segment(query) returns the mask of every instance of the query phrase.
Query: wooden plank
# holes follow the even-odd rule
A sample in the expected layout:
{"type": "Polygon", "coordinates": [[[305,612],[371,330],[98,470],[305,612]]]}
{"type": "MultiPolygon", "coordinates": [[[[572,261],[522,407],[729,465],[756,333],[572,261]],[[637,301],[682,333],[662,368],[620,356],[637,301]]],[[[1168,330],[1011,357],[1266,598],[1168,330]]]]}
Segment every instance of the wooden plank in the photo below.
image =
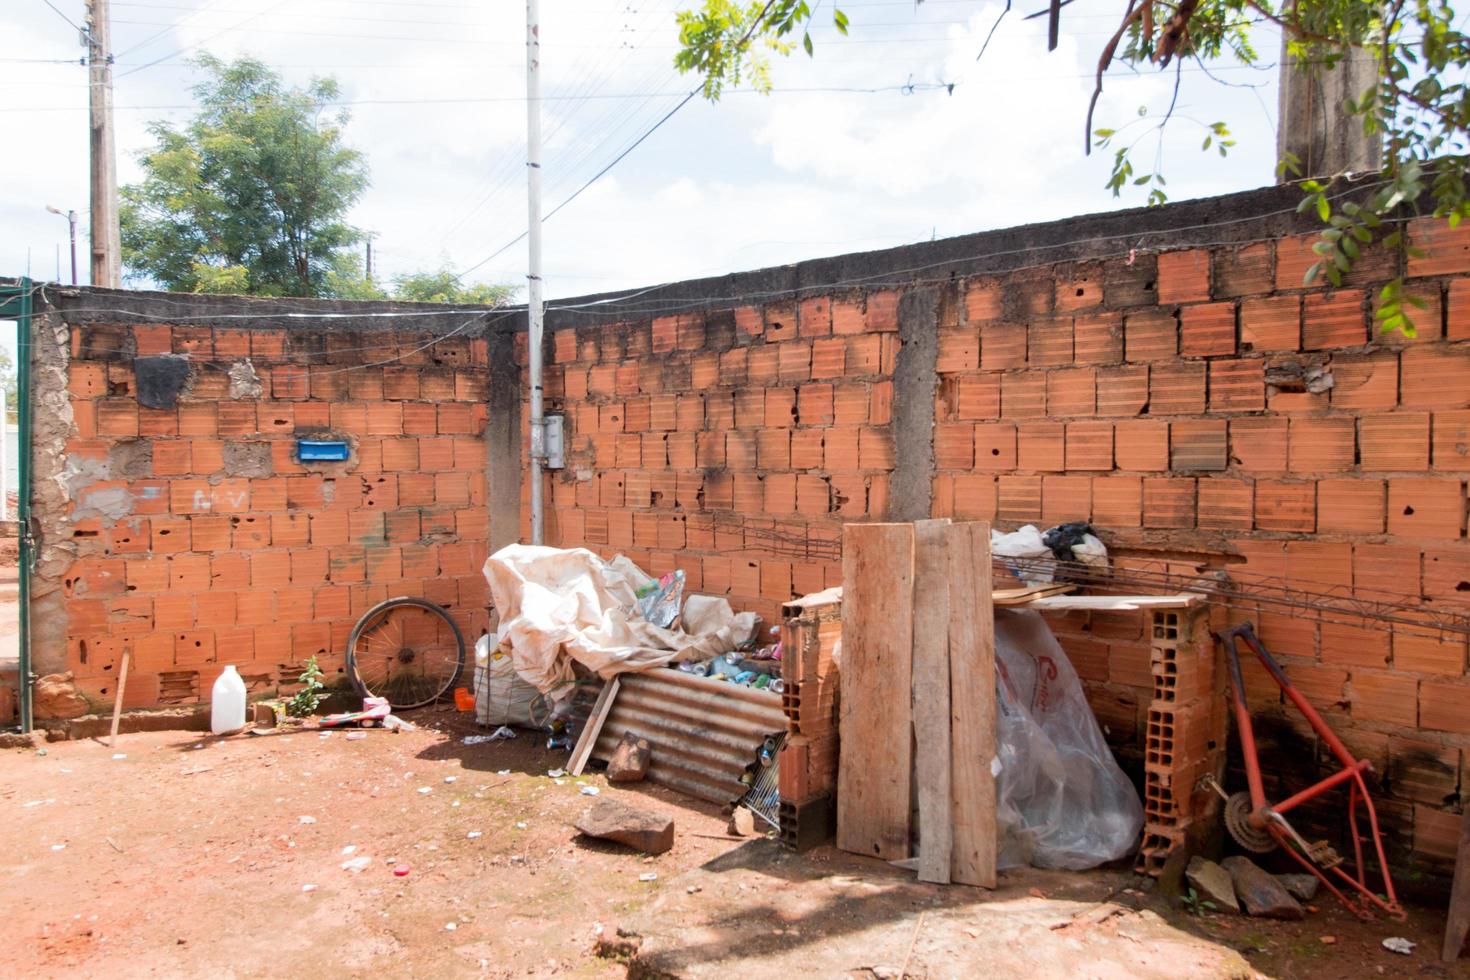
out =
{"type": "Polygon", "coordinates": [[[1452,890],[1442,951],[1442,957],[1445,962],[1453,962],[1459,958],[1470,929],[1470,808],[1467,808],[1462,819],[1452,890]]]}
{"type": "Polygon", "coordinates": [[[888,860],[905,859],[910,853],[912,741],[911,703],[914,529],[911,524],[847,524],[843,531],[843,656],[839,677],[841,701],[839,732],[841,744],[838,779],[837,846],[843,850],[888,860]]]}
{"type": "Polygon", "coordinates": [[[615,675],[612,680],[606,683],[601,691],[570,759],[568,765],[568,772],[573,776],[581,775],[596,744],[604,723],[615,701],[620,684],[620,677],[615,675]]]}
{"type": "Polygon", "coordinates": [[[943,884],[950,883],[952,853],[950,696],[948,527],[949,519],[916,521],[914,545],[912,697],[919,827],[918,880],[943,884]]]}
{"type": "Polygon", "coordinates": [[[951,687],[952,815],[953,852],[951,878],[958,883],[994,888],[996,884],[997,827],[995,778],[991,766],[996,754],[996,721],[994,615],[991,593],[990,531],[987,523],[953,524],[947,531],[950,595],[948,619],[951,687]]]}
{"type": "Polygon", "coordinates": [[[117,682],[117,687],[108,746],[111,748],[115,747],[120,725],[120,715],[124,698],[124,693],[130,662],[130,649],[124,648],[122,655],[117,682]]]}
{"type": "Polygon", "coordinates": [[[1178,594],[1165,596],[1151,595],[1111,596],[1105,595],[1054,595],[1038,598],[1025,603],[1026,608],[1041,611],[1086,610],[1097,611],[1129,611],[1147,608],[1152,609],[1187,608],[1203,600],[1197,594],[1178,594]]]}

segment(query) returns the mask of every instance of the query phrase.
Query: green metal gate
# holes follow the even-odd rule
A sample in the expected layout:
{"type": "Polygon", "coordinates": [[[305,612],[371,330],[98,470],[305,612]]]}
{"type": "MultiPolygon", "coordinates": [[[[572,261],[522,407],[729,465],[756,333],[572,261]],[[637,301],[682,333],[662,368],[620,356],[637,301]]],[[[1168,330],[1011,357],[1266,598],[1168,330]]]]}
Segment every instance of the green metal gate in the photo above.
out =
{"type": "Polygon", "coordinates": [[[30,400],[32,348],[31,338],[34,286],[29,279],[23,278],[14,284],[0,284],[0,320],[14,320],[17,324],[17,337],[18,475],[16,520],[18,524],[19,550],[18,604],[19,608],[19,720],[22,733],[32,729],[32,679],[30,649],[30,621],[29,601],[34,545],[30,522],[31,407],[30,400]]]}

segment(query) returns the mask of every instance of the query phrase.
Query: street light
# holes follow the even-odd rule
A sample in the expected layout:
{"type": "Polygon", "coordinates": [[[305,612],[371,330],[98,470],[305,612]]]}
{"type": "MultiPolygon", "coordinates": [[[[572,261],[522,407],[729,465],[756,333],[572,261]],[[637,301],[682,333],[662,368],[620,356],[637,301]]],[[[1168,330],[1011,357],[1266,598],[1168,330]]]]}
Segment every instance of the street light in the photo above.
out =
{"type": "Polygon", "coordinates": [[[45,209],[51,213],[65,217],[69,224],[69,231],[71,262],[71,275],[72,285],[77,285],[77,220],[78,216],[75,210],[64,211],[48,204],[45,209]]]}

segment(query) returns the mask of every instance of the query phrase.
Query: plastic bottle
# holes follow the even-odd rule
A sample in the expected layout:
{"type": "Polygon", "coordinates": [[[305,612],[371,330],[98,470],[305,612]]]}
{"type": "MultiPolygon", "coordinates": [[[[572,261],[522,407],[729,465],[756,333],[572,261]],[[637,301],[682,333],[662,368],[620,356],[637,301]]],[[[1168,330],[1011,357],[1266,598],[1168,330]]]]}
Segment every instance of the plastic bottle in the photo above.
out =
{"type": "Polygon", "coordinates": [[[211,701],[211,730],[215,735],[237,732],[245,727],[247,693],[245,686],[234,665],[227,665],[213,685],[211,701]]]}

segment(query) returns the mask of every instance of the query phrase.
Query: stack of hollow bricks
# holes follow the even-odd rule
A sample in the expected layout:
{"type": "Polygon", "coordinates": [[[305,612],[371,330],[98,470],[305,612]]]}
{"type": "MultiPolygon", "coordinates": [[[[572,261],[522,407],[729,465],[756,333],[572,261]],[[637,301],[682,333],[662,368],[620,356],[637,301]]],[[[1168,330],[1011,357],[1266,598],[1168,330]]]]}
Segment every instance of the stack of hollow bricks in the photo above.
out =
{"type": "MultiPolygon", "coordinates": [[[[1089,519],[1115,542],[1151,544],[1161,553],[1229,555],[1229,574],[1268,589],[1273,581],[1442,607],[1464,602],[1470,589],[1465,479],[1470,463],[1470,231],[1422,220],[1410,226],[1419,259],[1368,253],[1339,289],[1303,286],[1314,236],[1078,262],[956,281],[939,303],[931,516],[991,520],[1001,528],[1089,519]],[[1372,322],[1378,287],[1399,271],[1422,300],[1415,338],[1380,334],[1372,322]],[[1331,383],[1303,385],[1319,368],[1331,383]]],[[[781,602],[837,584],[840,522],[884,519],[895,460],[892,422],[899,292],[883,290],[554,331],[546,391],[571,426],[569,467],[549,485],[548,541],[629,556],[655,574],[682,567],[692,589],[723,596],[775,623],[781,602]]],[[[1231,611],[1230,619],[1253,618],[1298,685],[1379,774],[1380,810],[1403,854],[1440,869],[1452,862],[1470,729],[1465,639],[1331,624],[1269,608],[1231,611]]],[[[1140,759],[1154,695],[1149,623],[1136,613],[1057,616],[1054,628],[1086,684],[1096,714],[1120,755],[1140,759]]],[[[1248,691],[1258,711],[1280,711],[1281,695],[1265,672],[1247,664],[1248,691]]],[[[1321,757],[1311,732],[1288,712],[1301,751],[1265,759],[1269,768],[1292,756],[1321,757]]]]}
{"type": "Polygon", "coordinates": [[[78,557],[61,582],[67,596],[67,661],[85,695],[107,704],[123,649],[133,654],[125,691],[126,705],[143,707],[204,701],[224,664],[235,664],[253,692],[270,691],[293,682],[307,659],[316,655],[330,681],[342,679],[347,637],[358,616],[385,597],[408,594],[426,597],[448,608],[469,641],[487,626],[488,589],[480,569],[488,553],[485,446],[487,341],[467,338],[434,339],[433,333],[342,330],[76,325],[71,328],[70,399],[75,426],[65,448],[74,468],[111,467],[112,473],[75,489],[72,529],[78,557]],[[132,359],[172,353],[191,361],[191,383],[172,409],[139,407],[132,359]],[[302,464],[296,454],[297,437],[344,438],[352,449],[348,463],[302,464]],[[248,361],[260,380],[259,397],[230,397],[228,369],[248,361]],[[100,501],[124,498],[121,514],[100,501]]]}

